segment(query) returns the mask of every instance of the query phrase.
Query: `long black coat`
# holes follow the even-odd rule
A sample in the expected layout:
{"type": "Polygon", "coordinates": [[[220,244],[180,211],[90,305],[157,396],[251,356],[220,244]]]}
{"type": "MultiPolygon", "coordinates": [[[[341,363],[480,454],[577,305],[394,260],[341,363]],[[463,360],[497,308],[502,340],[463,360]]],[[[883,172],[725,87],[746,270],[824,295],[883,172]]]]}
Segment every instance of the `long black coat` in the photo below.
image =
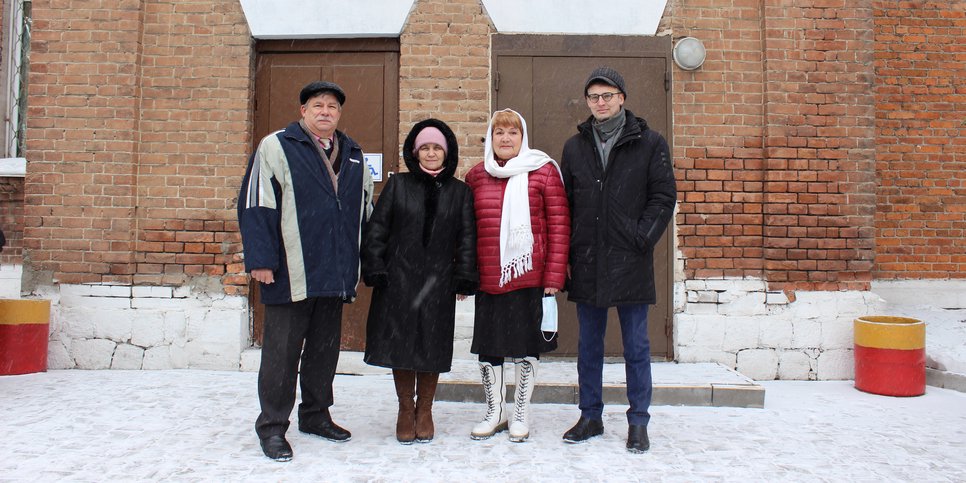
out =
{"type": "Polygon", "coordinates": [[[610,153],[606,170],[602,169],[599,152],[596,148],[590,119],[577,127],[579,132],[567,141],[563,151],[561,167],[571,209],[572,226],[570,255],[571,277],[568,286],[568,299],[600,307],[606,307],[624,304],[655,304],[656,296],[653,268],[653,250],[672,217],[676,201],[676,186],[668,144],[660,134],[648,128],[646,121],[627,111],[623,131],[610,153]]]}
{"type": "Polygon", "coordinates": [[[368,364],[397,369],[447,373],[451,368],[454,334],[456,294],[472,295],[477,288],[479,278],[476,265],[476,235],[472,193],[464,183],[454,178],[458,160],[458,149],[455,136],[444,122],[429,119],[416,124],[404,143],[403,154],[409,173],[401,173],[391,177],[380,195],[366,228],[362,254],[362,270],[365,283],[375,287],[368,316],[365,359],[368,364]],[[421,170],[412,151],[416,135],[427,125],[435,126],[443,132],[448,144],[443,172],[434,178],[421,170]]]}

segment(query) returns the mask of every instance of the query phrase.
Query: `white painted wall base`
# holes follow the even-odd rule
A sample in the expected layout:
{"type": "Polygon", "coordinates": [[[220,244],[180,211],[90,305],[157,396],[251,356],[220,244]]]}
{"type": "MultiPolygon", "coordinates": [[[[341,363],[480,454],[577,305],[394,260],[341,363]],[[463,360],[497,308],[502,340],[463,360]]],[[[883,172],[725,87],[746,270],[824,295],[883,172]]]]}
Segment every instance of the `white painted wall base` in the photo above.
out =
{"type": "Polygon", "coordinates": [[[4,298],[15,299],[20,298],[22,275],[22,265],[18,264],[0,264],[0,298],[4,298]]]}
{"type": "Polygon", "coordinates": [[[877,295],[870,292],[797,292],[793,302],[782,292],[767,292],[764,281],[743,279],[724,279],[720,280],[690,280],[678,285],[676,293],[685,292],[686,303],[675,316],[674,335],[676,358],[679,362],[718,362],[756,380],[826,380],[849,379],[854,378],[853,339],[853,320],[859,316],[881,313],[886,303],[877,295]]]}
{"type": "Polygon", "coordinates": [[[457,301],[456,308],[455,333],[454,340],[454,359],[468,359],[477,360],[478,356],[470,352],[472,341],[474,323],[475,297],[469,297],[463,301],[457,301]]]}
{"type": "MultiPolygon", "coordinates": [[[[51,300],[51,330],[48,360],[50,369],[159,369],[192,368],[253,371],[259,368],[260,351],[251,348],[246,297],[196,293],[187,287],[170,287],[103,285],[62,285],[46,288],[29,296],[51,300]]],[[[784,293],[766,291],[763,281],[743,279],[693,280],[675,284],[674,339],[677,362],[718,362],[756,380],[829,380],[853,378],[853,318],[864,315],[883,314],[893,307],[880,297],[883,285],[876,284],[871,292],[797,292],[793,302],[784,293]]],[[[911,286],[884,286],[884,290],[891,297],[906,295],[933,306],[959,303],[962,292],[958,282],[911,286]]],[[[454,359],[476,359],[469,349],[472,341],[474,297],[457,303],[454,359]]]]}
{"type": "MultiPolygon", "coordinates": [[[[64,285],[40,289],[30,297],[51,300],[51,313],[48,364],[49,369],[173,369],[190,368],[228,370],[257,371],[260,363],[260,350],[251,348],[247,298],[194,293],[187,287],[126,286],[122,285],[64,285]]],[[[456,333],[454,344],[456,358],[476,358],[469,352],[473,328],[473,297],[457,304],[456,333]]]]}
{"type": "Polygon", "coordinates": [[[922,304],[945,309],[966,309],[966,280],[891,280],[889,281],[876,281],[872,283],[871,291],[894,305],[917,305],[922,304]]]}
{"type": "Polygon", "coordinates": [[[33,297],[51,299],[50,339],[47,365],[52,369],[170,369],[187,368],[236,370],[240,368],[242,351],[250,345],[247,297],[193,293],[188,287],[127,286],[119,285],[61,285],[40,290],[33,297]]]}

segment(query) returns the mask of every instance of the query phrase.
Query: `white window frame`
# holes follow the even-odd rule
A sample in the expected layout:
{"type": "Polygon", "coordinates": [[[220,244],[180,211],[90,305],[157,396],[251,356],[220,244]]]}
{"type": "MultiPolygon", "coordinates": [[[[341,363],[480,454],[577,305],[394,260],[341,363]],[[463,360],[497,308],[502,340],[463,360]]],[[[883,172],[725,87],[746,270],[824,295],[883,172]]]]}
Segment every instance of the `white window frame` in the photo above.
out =
{"type": "Polygon", "coordinates": [[[3,143],[3,151],[0,158],[17,158],[23,155],[24,139],[23,139],[26,96],[26,79],[30,32],[30,22],[29,13],[33,3],[29,0],[3,0],[2,29],[2,40],[0,66],[0,110],[3,114],[3,128],[0,133],[3,143]]]}

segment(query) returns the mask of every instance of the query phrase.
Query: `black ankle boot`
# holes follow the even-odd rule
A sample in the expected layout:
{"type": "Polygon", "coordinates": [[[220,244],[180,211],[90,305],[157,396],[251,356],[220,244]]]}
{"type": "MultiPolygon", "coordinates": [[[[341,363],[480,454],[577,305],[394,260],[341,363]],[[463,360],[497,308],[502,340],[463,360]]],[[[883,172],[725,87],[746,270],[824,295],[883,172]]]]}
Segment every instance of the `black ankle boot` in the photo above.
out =
{"type": "Polygon", "coordinates": [[[649,450],[649,440],[646,426],[640,425],[630,425],[629,427],[626,447],[629,452],[634,453],[643,453],[649,450]]]}
{"type": "Polygon", "coordinates": [[[276,461],[284,462],[292,460],[293,452],[291,447],[283,435],[272,435],[260,440],[261,447],[265,456],[266,456],[276,461]]]}
{"type": "Polygon", "coordinates": [[[569,430],[563,436],[564,441],[570,443],[581,443],[603,434],[603,425],[602,420],[587,419],[581,416],[577,423],[569,430]]]}
{"type": "Polygon", "coordinates": [[[351,439],[351,433],[347,430],[339,426],[333,422],[327,410],[326,409],[318,420],[310,423],[299,422],[299,431],[304,433],[313,434],[334,442],[345,442],[351,439]]]}

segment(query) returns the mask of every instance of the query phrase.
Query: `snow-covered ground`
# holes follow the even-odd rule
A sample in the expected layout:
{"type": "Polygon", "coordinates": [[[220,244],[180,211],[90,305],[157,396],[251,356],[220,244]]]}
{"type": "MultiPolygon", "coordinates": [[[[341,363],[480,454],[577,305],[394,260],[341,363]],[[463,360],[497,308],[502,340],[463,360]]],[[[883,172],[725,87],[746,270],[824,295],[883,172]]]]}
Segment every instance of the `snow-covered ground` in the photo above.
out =
{"type": "Polygon", "coordinates": [[[261,454],[252,426],[258,410],[255,373],[197,371],[69,371],[0,377],[0,481],[117,481],[171,480],[186,481],[698,481],[966,481],[966,394],[928,386],[925,396],[906,398],[876,396],[855,390],[850,382],[766,382],[765,409],[698,407],[653,407],[650,428],[652,451],[640,456],[624,451],[626,406],[608,406],[605,412],[605,436],[582,445],[567,445],[560,439],[579,414],[574,406],[534,404],[532,438],[527,443],[510,443],[503,434],[483,442],[470,440],[467,432],[483,413],[480,404],[443,402],[435,404],[437,437],[431,444],[398,445],[394,439],[395,402],[391,378],[385,375],[336,376],[334,418],[354,433],[350,443],[337,444],[297,432],[294,423],[288,435],[296,456],[289,464],[270,461],[261,454]]]}

